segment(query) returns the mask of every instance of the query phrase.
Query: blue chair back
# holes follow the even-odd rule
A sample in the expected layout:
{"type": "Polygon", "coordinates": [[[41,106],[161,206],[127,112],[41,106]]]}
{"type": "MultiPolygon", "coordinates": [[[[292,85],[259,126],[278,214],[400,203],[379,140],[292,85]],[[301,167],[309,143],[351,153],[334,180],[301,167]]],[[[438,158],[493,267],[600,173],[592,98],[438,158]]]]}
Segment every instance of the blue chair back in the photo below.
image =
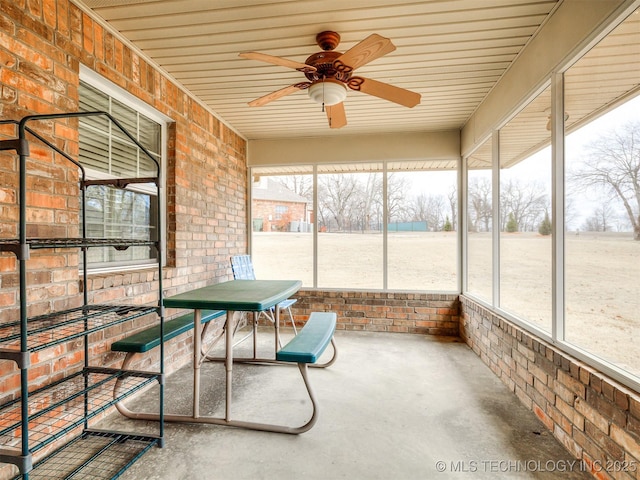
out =
{"type": "Polygon", "coordinates": [[[252,264],[250,255],[238,255],[231,257],[231,265],[234,279],[247,280],[256,280],[254,269],[252,264]]]}

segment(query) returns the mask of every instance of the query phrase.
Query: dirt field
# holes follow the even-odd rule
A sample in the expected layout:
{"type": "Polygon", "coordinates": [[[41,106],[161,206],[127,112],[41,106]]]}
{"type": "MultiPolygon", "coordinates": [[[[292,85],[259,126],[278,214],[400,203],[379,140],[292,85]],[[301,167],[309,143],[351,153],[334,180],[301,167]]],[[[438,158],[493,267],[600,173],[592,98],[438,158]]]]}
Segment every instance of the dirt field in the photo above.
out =
{"type": "MultiPolygon", "coordinates": [[[[640,356],[636,353],[640,337],[640,242],[632,240],[631,234],[578,234],[567,235],[566,242],[565,294],[566,298],[565,331],[567,340],[640,376],[640,356]]],[[[551,332],[551,245],[552,239],[535,234],[503,234],[501,241],[501,267],[500,300],[503,308],[531,321],[547,331],[551,332]]],[[[455,232],[426,233],[409,232],[388,234],[388,290],[457,291],[457,249],[455,232]]],[[[383,261],[383,238],[381,234],[341,234],[328,233],[319,235],[318,246],[319,269],[318,288],[382,289],[383,261]]],[[[313,286],[312,235],[295,233],[253,233],[253,254],[257,277],[262,278],[299,278],[307,286],[313,286]]],[[[470,289],[486,298],[490,296],[491,241],[490,234],[474,234],[469,237],[471,275],[469,281],[470,289]]]]}

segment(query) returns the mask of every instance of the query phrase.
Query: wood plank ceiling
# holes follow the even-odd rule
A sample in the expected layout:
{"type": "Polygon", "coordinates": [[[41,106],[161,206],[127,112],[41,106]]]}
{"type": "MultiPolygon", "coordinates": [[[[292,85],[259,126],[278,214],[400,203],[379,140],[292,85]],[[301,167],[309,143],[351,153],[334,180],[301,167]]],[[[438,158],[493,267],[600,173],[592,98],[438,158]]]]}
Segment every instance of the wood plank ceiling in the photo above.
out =
{"type": "Polygon", "coordinates": [[[415,1],[369,0],[77,0],[93,11],[230,125],[248,139],[449,130],[460,129],[557,5],[557,0],[437,0],[415,1]],[[332,29],[342,36],[337,50],[343,52],[372,33],[391,38],[396,50],[358,69],[356,74],[420,93],[422,103],[411,109],[355,91],[349,91],[345,103],[348,125],[338,130],[329,128],[320,106],[308,98],[306,90],[298,91],[261,107],[248,107],[249,101],[289,85],[306,80],[300,71],[238,57],[238,52],[257,51],[301,62],[320,50],[315,41],[316,33],[332,29]]]}

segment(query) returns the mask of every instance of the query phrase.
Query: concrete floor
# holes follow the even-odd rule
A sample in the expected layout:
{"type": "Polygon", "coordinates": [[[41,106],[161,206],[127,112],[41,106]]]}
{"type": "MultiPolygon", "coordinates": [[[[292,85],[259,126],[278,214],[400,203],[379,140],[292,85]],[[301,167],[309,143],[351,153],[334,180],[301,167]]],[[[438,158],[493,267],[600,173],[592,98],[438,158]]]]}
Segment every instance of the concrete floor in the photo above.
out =
{"type": "MultiPolygon", "coordinates": [[[[337,362],[327,369],[311,369],[310,378],[320,404],[320,418],[312,430],[297,436],[252,431],[222,426],[166,424],[166,447],[152,449],[119,478],[125,480],[171,480],[202,479],[206,480],[275,479],[407,479],[586,479],[591,478],[545,428],[468,348],[457,339],[414,335],[354,332],[336,332],[339,354],[337,362]]],[[[293,425],[303,424],[312,412],[298,368],[286,366],[258,366],[236,365],[234,369],[234,418],[253,421],[282,422],[293,425]]],[[[203,368],[201,413],[223,415],[224,366],[208,362],[203,368]]],[[[191,370],[189,366],[171,375],[167,383],[166,413],[191,413],[191,370]]],[[[128,420],[115,415],[105,422],[120,428],[144,426],[145,422],[128,420]]],[[[273,335],[261,331],[261,355],[273,350],[273,335]]],[[[149,403],[138,398],[128,404],[134,408],[151,410],[149,403]]]]}

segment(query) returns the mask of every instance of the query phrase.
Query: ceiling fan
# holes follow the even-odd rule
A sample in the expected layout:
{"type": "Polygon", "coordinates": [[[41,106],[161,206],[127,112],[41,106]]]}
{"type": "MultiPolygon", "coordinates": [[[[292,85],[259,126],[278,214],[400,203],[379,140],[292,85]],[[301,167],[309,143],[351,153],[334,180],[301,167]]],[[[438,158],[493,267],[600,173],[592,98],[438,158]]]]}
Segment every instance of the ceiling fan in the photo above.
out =
{"type": "Polygon", "coordinates": [[[323,51],[311,55],[302,63],[258,52],[243,52],[238,55],[243,58],[261,61],[297,70],[303,73],[308,80],[291,85],[249,102],[249,106],[262,106],[299,90],[308,90],[310,98],[322,105],[326,113],[330,128],[341,128],[347,124],[343,101],[346,97],[347,88],[378,97],[410,108],[420,103],[421,95],[417,93],[385,83],[354,75],[356,69],[395,50],[392,40],[376,34],[371,35],[344,53],[334,51],[340,41],[340,35],[332,31],[323,31],[316,36],[316,42],[323,51]]]}

